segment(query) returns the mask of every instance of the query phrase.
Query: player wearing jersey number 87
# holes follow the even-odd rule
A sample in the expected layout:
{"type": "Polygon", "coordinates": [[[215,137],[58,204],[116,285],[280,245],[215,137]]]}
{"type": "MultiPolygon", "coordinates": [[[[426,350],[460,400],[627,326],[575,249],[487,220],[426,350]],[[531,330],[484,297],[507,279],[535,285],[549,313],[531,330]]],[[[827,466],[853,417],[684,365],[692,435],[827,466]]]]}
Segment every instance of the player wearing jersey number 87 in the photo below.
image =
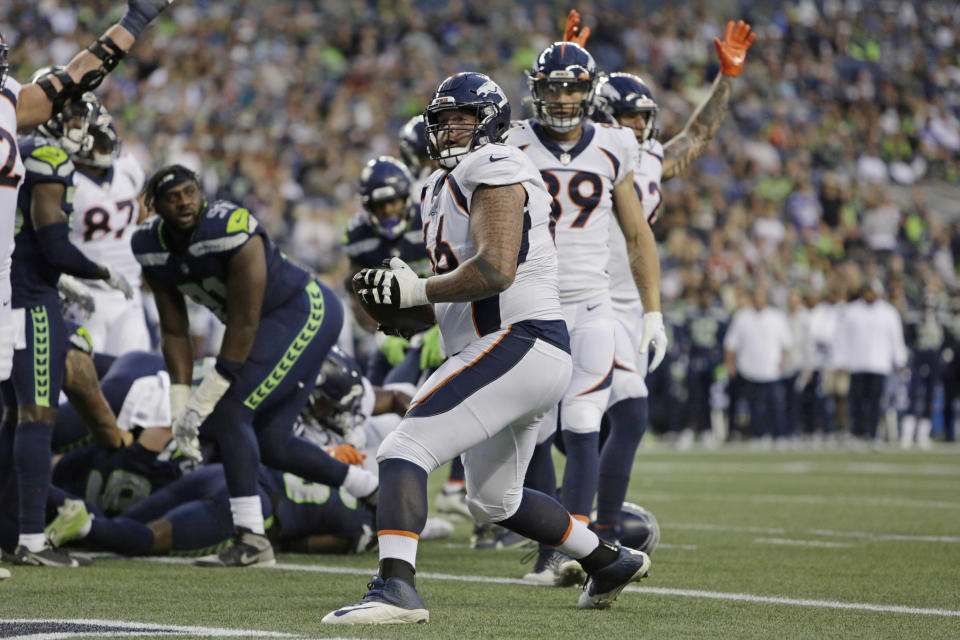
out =
{"type": "Polygon", "coordinates": [[[571,554],[589,571],[608,577],[603,592],[590,595],[586,606],[606,606],[627,583],[645,574],[650,562],[645,554],[621,551],[603,543],[552,498],[521,486],[544,413],[558,401],[568,384],[571,367],[568,333],[562,319],[557,287],[557,257],[548,228],[550,197],[537,170],[521,151],[499,143],[509,123],[509,104],[500,87],[484,74],[467,72],[448,77],[437,89],[425,112],[431,155],[446,169],[434,172],[426,184],[421,210],[428,250],[435,256],[442,243],[456,260],[436,276],[418,280],[401,261],[392,261],[388,272],[360,271],[373,299],[400,307],[433,302],[444,343],[453,355],[425,382],[399,426],[385,438],[378,451],[382,495],[377,514],[380,566],[363,600],[325,615],[324,624],[426,622],[430,616],[414,587],[417,544],[427,518],[427,476],[432,470],[462,453],[469,509],[477,520],[496,523],[571,554]]]}

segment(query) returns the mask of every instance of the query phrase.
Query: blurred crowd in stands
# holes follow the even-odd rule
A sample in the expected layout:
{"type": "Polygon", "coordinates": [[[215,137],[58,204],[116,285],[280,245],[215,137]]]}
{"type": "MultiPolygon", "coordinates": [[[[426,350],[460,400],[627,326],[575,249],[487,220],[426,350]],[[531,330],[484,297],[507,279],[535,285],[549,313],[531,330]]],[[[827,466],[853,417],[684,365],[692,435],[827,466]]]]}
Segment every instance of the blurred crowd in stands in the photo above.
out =
{"type": "MultiPolygon", "coordinates": [[[[749,307],[758,289],[793,321],[801,310],[846,303],[872,290],[899,312],[911,357],[891,363],[882,406],[933,422],[933,433],[952,438],[952,413],[944,420],[917,404],[918,350],[937,352],[932,407],[950,406],[960,382],[960,286],[956,266],[960,252],[960,12],[957,2],[834,0],[770,3],[757,0],[714,4],[706,2],[651,3],[591,0],[574,3],[594,33],[587,45],[602,70],[638,72],[652,88],[660,109],[657,123],[663,143],[680,130],[719,69],[712,40],[730,19],[745,18],[758,35],[731,103],[731,113],[705,155],[689,171],[663,185],[664,201],[655,230],[661,249],[664,303],[674,335],[669,360],[651,379],[654,428],[678,432],[708,428],[684,407],[694,386],[706,405],[731,417],[730,426],[751,432],[725,382],[723,332],[735,310],[749,307]],[[717,322],[712,356],[698,351],[707,341],[703,318],[717,322]],[[924,333],[931,316],[942,329],[939,342],[924,333]]],[[[182,0],[172,10],[178,24],[159,22],[100,92],[117,120],[120,137],[147,168],[177,161],[201,170],[208,196],[228,198],[250,208],[294,257],[341,283],[346,263],[340,245],[345,221],[358,207],[354,189],[364,161],[397,150],[395,134],[408,117],[420,112],[441,78],[466,69],[488,72],[508,93],[516,117],[527,116],[525,70],[539,50],[561,36],[567,5],[509,0],[345,0],[339,3],[301,0],[182,0]]],[[[12,74],[26,82],[30,70],[67,57],[117,17],[114,0],[6,0],[0,7],[0,22],[12,48],[12,74]]],[[[782,366],[785,402],[815,371],[848,370],[822,351],[795,348],[782,366]]],[[[829,409],[809,424],[790,424],[798,412],[788,409],[774,434],[829,432],[851,427],[843,406],[821,400],[844,393],[820,389],[814,400],[829,409]]]]}

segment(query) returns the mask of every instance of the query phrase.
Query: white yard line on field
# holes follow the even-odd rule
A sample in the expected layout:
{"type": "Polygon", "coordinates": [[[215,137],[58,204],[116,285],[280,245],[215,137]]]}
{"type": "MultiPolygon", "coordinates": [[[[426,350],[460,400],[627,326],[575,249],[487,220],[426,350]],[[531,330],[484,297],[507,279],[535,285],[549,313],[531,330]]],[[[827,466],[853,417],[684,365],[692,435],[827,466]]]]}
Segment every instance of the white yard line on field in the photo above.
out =
{"type": "Polygon", "coordinates": [[[788,531],[782,528],[743,527],[707,524],[669,522],[664,528],[671,530],[717,531],[740,532],[771,535],[807,535],[863,539],[869,541],[899,541],[945,543],[960,544],[960,536],[913,535],[905,534],[882,534],[858,531],[843,531],[820,529],[788,531]]]}
{"type": "MultiPolygon", "coordinates": [[[[726,600],[796,606],[892,613],[949,617],[960,617],[960,610],[910,607],[905,606],[787,598],[749,594],[652,587],[627,587],[624,591],[633,593],[726,600]]],[[[418,572],[419,578],[474,583],[532,586],[517,578],[511,578],[469,575],[460,575],[425,572],[418,572]]],[[[267,569],[314,572],[318,573],[352,575],[370,577],[376,570],[375,566],[366,569],[285,563],[280,563],[267,569]]],[[[190,559],[170,558],[144,558],[144,560],[173,563],[188,563],[190,559]]]]}
{"type": "Polygon", "coordinates": [[[960,512],[960,501],[922,500],[889,496],[875,496],[853,495],[844,496],[750,493],[737,493],[733,492],[713,493],[700,492],[693,494],[686,492],[654,491],[643,491],[644,499],[671,501],[681,500],[687,502],[698,500],[709,502],[723,501],[728,502],[774,504],[844,505],[857,506],[871,506],[913,508],[944,509],[960,512]]]}
{"type": "Polygon", "coordinates": [[[852,543],[848,543],[810,540],[802,540],[779,538],[754,538],[755,543],[780,545],[789,546],[804,546],[824,548],[848,548],[856,546],[852,543]]]}

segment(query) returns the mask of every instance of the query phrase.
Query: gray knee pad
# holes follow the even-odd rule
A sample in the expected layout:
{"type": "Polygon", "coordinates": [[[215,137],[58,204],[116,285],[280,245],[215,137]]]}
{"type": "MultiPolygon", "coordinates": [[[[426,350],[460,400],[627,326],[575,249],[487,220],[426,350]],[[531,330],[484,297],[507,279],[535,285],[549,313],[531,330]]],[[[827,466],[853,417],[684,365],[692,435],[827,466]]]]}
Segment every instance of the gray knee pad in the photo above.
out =
{"type": "Polygon", "coordinates": [[[386,459],[402,459],[415,464],[425,470],[428,474],[440,466],[440,462],[436,458],[426,447],[406,433],[395,429],[382,441],[377,451],[376,458],[378,463],[386,459]]]}
{"type": "Polygon", "coordinates": [[[523,494],[523,487],[517,487],[507,491],[505,495],[499,496],[471,496],[468,489],[467,505],[475,520],[482,523],[493,523],[500,522],[514,515],[519,508],[523,494]]]}

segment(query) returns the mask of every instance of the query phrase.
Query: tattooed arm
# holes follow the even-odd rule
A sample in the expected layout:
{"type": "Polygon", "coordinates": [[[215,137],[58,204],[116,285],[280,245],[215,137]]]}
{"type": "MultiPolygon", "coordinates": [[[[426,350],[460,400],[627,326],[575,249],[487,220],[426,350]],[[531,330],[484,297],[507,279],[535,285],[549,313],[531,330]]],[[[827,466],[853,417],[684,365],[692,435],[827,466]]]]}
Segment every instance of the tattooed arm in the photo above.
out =
{"type": "Polygon", "coordinates": [[[715,38],[714,42],[716,46],[721,68],[708,97],[697,109],[685,126],[682,132],[664,144],[664,151],[662,181],[666,181],[682,172],[698,157],[702,154],[717,131],[726,113],[733,86],[733,79],[740,73],[745,62],[747,51],[755,39],[755,34],[751,32],[751,26],[740,19],[735,25],[732,20],[727,23],[723,42],[715,38]]]}
{"type": "Polygon", "coordinates": [[[516,274],[518,253],[520,248],[526,192],[520,184],[501,186],[482,185],[475,190],[470,207],[470,223],[471,235],[476,254],[449,273],[429,278],[426,287],[427,298],[432,302],[464,302],[482,299],[498,294],[508,288],[512,283],[516,274]]]}
{"type": "Polygon", "coordinates": [[[708,97],[697,109],[680,133],[669,140],[664,146],[662,181],[666,181],[686,170],[688,166],[704,152],[717,131],[726,114],[733,85],[733,77],[719,73],[708,97]]]}
{"type": "Polygon", "coordinates": [[[626,240],[630,268],[642,302],[644,311],[649,312],[660,311],[660,270],[656,243],[650,226],[643,214],[643,209],[633,185],[633,175],[631,171],[613,190],[612,195],[615,215],[626,240]]]}
{"type": "Polygon", "coordinates": [[[65,373],[63,389],[71,404],[81,416],[95,442],[111,448],[117,448],[133,443],[132,435],[119,429],[115,416],[100,388],[92,358],[87,354],[75,349],[69,349],[65,361],[65,373]]]}

